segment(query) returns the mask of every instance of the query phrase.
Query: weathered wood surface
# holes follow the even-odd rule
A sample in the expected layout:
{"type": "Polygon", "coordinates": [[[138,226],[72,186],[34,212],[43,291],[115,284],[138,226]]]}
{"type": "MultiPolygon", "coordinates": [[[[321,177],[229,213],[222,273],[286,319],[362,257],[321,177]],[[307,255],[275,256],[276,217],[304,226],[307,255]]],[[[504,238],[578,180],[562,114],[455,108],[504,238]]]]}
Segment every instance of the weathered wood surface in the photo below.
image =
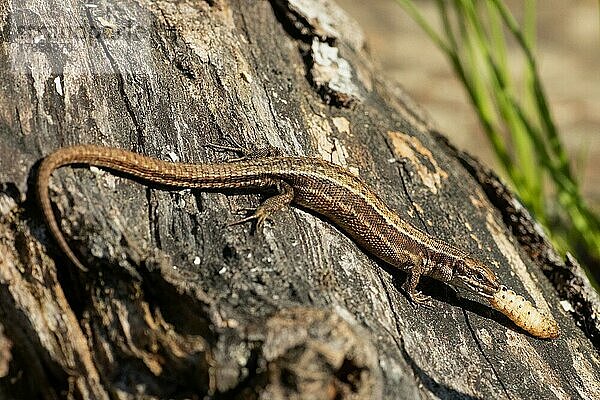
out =
{"type": "MultiPolygon", "coordinates": [[[[257,398],[355,399],[388,398],[600,398],[600,364],[597,353],[597,298],[594,293],[576,297],[575,314],[568,313],[538,264],[541,259],[523,241],[517,228],[532,223],[525,219],[509,225],[513,210],[495,208],[485,173],[448,145],[411,101],[371,66],[358,26],[328,1],[198,1],[32,2],[2,1],[0,21],[2,39],[0,89],[0,353],[0,396],[16,398],[257,398]],[[559,340],[543,341],[529,337],[478,299],[427,279],[421,289],[434,298],[435,309],[413,308],[399,289],[405,275],[373,260],[333,226],[297,208],[277,215],[274,221],[253,234],[249,226],[225,227],[239,208],[258,205],[261,195],[151,189],[96,169],[63,169],[53,178],[53,199],[65,235],[91,271],[87,274],[74,270],[49,237],[28,187],[35,162],[58,147],[81,142],[116,146],[167,159],[199,163],[225,159],[204,144],[233,142],[248,146],[275,145],[289,154],[322,157],[353,169],[380,192],[383,198],[408,221],[488,262],[505,283],[557,318],[563,334],[559,340]]],[[[590,289],[579,275],[580,292],[590,289]]]]}

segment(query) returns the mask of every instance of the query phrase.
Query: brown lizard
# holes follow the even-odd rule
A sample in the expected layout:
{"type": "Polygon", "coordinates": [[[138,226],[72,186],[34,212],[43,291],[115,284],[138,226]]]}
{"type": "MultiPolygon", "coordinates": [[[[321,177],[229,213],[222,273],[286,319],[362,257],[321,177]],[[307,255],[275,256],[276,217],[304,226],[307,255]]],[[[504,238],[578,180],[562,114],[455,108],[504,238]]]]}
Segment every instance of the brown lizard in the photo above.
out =
{"type": "Polygon", "coordinates": [[[417,290],[420,277],[424,275],[458,287],[466,288],[489,300],[501,289],[495,273],[481,262],[449,244],[435,238],[402,219],[385,204],[367,184],[344,168],[320,159],[304,157],[284,157],[267,152],[257,157],[248,157],[227,163],[201,164],[172,163],[115,148],[87,145],[59,149],[45,158],[40,164],[37,183],[37,193],[45,219],[61,250],[82,270],[87,270],[69,247],[59,228],[52,209],[48,191],[49,179],[54,170],[63,166],[80,164],[96,166],[120,172],[147,183],[183,188],[225,189],[240,188],[277,189],[278,193],[264,201],[256,210],[253,215],[238,222],[243,222],[256,219],[259,226],[273,213],[293,203],[323,216],[344,231],[366,252],[394,267],[406,272],[408,276],[403,287],[411,300],[417,303],[424,303],[429,299],[417,290]]]}

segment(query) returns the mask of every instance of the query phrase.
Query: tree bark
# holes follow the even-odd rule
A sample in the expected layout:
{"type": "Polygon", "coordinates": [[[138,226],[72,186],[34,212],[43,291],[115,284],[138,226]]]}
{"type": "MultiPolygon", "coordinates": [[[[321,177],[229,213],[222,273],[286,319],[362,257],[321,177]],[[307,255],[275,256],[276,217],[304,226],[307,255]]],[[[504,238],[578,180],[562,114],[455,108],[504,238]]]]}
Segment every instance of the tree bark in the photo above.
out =
{"type": "Polygon", "coordinates": [[[333,3],[325,0],[60,2],[35,0],[0,4],[2,75],[0,79],[0,324],[0,396],[10,398],[255,398],[274,399],[545,398],[600,398],[598,347],[598,299],[573,260],[565,264],[535,227],[535,223],[495,176],[467,155],[454,149],[402,91],[379,75],[366,53],[360,28],[333,3]],[[563,335],[555,341],[533,339],[475,296],[423,278],[420,289],[434,298],[434,309],[412,307],[399,287],[406,275],[369,257],[334,226],[298,208],[282,212],[255,233],[246,225],[228,227],[237,209],[259,205],[262,195],[195,191],[170,191],[147,187],[101,170],[64,168],[54,175],[51,188],[55,211],[67,240],[91,271],[80,273],[59,251],[42,222],[32,190],[36,161],[58,147],[81,143],[110,145],[166,159],[200,163],[227,159],[204,145],[210,143],[281,147],[286,154],[321,157],[349,168],[369,183],[407,221],[487,262],[507,285],[556,317],[563,335]]]}

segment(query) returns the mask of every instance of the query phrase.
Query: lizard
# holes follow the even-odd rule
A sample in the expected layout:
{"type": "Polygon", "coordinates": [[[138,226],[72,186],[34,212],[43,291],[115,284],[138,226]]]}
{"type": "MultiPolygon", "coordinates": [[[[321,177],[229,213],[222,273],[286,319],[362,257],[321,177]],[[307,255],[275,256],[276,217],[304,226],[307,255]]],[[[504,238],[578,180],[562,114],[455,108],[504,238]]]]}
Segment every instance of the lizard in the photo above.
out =
{"type": "MultiPolygon", "coordinates": [[[[482,262],[454,246],[431,235],[409,223],[388,207],[369,185],[345,168],[319,158],[282,156],[279,151],[268,150],[227,162],[202,164],[174,163],[116,148],[92,145],[77,145],[59,149],[44,158],[39,166],[36,185],[37,196],[46,222],[59,247],[75,265],[83,271],[88,270],[70,248],[59,227],[52,209],[49,193],[49,181],[53,172],[60,167],[71,165],[88,165],[119,172],[144,183],[176,188],[276,190],[276,194],[260,204],[252,215],[242,219],[238,223],[255,220],[258,228],[274,213],[292,204],[309,210],[323,217],[338,227],[357,243],[362,250],[391,266],[407,273],[407,278],[402,287],[414,304],[428,304],[431,299],[416,289],[421,277],[427,276],[455,287],[464,288],[492,302],[502,288],[495,273],[482,262]]],[[[498,306],[510,318],[516,311],[498,306]]]]}

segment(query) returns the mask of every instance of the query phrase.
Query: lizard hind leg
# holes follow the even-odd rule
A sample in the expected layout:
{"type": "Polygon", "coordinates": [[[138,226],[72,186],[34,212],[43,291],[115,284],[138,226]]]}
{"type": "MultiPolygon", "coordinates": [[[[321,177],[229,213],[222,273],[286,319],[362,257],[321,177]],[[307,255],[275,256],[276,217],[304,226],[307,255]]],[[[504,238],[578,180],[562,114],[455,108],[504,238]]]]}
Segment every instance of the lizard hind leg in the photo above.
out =
{"type": "Polygon", "coordinates": [[[294,197],[294,192],[292,186],[284,181],[281,181],[276,184],[279,193],[266,199],[259,207],[257,207],[253,214],[249,216],[229,224],[229,226],[236,225],[250,221],[256,220],[256,228],[260,230],[265,220],[270,219],[273,214],[289,206],[294,197]]]}
{"type": "Polygon", "coordinates": [[[267,146],[253,149],[247,148],[242,147],[238,145],[232,146],[222,145],[211,143],[205,145],[211,148],[216,151],[226,152],[227,151],[236,153],[241,155],[240,157],[232,158],[226,161],[230,162],[243,161],[245,160],[262,158],[273,157],[278,157],[283,156],[283,152],[281,148],[276,147],[272,146],[267,146]]]}

